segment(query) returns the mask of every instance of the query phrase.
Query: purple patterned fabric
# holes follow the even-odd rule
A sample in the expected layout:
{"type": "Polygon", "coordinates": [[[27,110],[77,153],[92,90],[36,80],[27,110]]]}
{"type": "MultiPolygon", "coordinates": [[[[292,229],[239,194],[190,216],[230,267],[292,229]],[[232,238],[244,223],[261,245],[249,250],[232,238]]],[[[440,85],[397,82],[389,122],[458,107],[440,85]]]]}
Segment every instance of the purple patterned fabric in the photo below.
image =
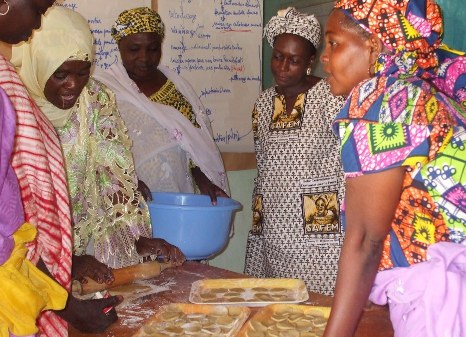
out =
{"type": "Polygon", "coordinates": [[[24,215],[17,178],[11,166],[11,156],[14,142],[16,119],[16,114],[6,93],[0,88],[0,183],[0,264],[3,264],[9,257],[14,246],[14,241],[12,235],[24,221],[24,215]]]}
{"type": "Polygon", "coordinates": [[[427,337],[466,336],[466,327],[465,323],[466,313],[466,256],[466,246],[454,243],[441,242],[430,246],[428,250],[428,261],[416,264],[408,268],[396,268],[378,273],[370,297],[371,302],[382,305],[389,303],[391,320],[395,331],[395,337],[414,337],[423,336],[427,337]]]}

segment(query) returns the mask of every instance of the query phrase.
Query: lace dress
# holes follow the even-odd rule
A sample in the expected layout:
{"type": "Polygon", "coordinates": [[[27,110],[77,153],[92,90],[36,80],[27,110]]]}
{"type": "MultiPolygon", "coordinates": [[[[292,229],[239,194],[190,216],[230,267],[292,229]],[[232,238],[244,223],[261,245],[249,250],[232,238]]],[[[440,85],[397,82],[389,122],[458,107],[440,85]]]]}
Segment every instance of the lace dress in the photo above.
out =
{"type": "Polygon", "coordinates": [[[81,95],[70,119],[65,126],[57,130],[64,151],[74,224],[74,251],[77,256],[91,252],[98,260],[114,268],[135,264],[141,261],[142,257],[137,254],[134,241],[141,236],[151,237],[150,219],[147,206],[141,195],[137,190],[137,179],[130,149],[131,143],[126,133],[126,128],[116,107],[114,95],[102,84],[91,78],[81,95]]]}

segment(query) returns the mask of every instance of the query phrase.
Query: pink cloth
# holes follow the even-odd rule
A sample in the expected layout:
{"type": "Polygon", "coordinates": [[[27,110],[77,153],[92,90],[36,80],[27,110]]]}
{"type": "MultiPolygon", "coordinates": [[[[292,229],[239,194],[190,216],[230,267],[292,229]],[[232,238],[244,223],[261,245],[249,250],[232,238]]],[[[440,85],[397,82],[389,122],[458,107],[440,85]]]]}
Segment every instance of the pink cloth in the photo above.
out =
{"type": "Polygon", "coordinates": [[[466,337],[466,246],[460,244],[448,242],[441,242],[430,246],[428,250],[428,261],[420,263],[404,268],[396,268],[379,272],[376,278],[370,297],[371,301],[380,305],[389,304],[391,320],[395,331],[395,337],[466,337]]]}

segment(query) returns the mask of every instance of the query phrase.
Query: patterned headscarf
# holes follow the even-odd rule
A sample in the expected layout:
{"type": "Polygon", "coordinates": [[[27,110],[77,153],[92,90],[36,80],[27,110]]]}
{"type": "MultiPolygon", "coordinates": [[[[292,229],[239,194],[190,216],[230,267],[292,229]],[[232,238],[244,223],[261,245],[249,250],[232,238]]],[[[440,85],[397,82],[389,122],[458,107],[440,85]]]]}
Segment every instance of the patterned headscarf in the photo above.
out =
{"type": "Polygon", "coordinates": [[[155,11],[147,7],[140,7],[123,11],[118,17],[115,23],[112,27],[111,33],[114,40],[118,43],[123,37],[139,33],[157,33],[161,38],[163,40],[165,33],[165,27],[159,14],[155,11]]]}
{"type": "Polygon", "coordinates": [[[466,79],[463,75],[466,69],[466,59],[463,52],[451,49],[442,43],[443,33],[443,21],[441,9],[435,0],[399,0],[395,1],[385,0],[339,0],[334,6],[341,9],[367,31],[378,36],[394,57],[382,57],[376,65],[376,71],[384,73],[391,71],[396,68],[402,73],[415,75],[428,80],[438,88],[466,108],[466,79]]]}
{"type": "Polygon", "coordinates": [[[297,35],[302,37],[311,42],[313,46],[317,49],[320,43],[321,35],[321,27],[314,15],[305,14],[298,12],[294,7],[290,7],[284,10],[278,11],[277,16],[272,17],[264,29],[264,35],[267,39],[271,47],[273,47],[275,39],[278,35],[286,33],[297,35]]]}
{"type": "Polygon", "coordinates": [[[376,35],[381,39],[385,46],[391,50],[403,49],[417,52],[417,64],[422,68],[436,67],[437,63],[437,59],[434,52],[439,46],[443,37],[443,21],[440,7],[436,4],[434,0],[405,0],[391,1],[369,0],[365,1],[353,0],[339,0],[334,7],[342,9],[360,24],[363,28],[376,35]]]}
{"type": "Polygon", "coordinates": [[[65,62],[77,60],[93,62],[93,37],[87,20],[79,13],[67,8],[59,6],[53,6],[44,17],[41,29],[34,32],[32,39],[13,47],[12,62],[17,69],[21,79],[28,89],[32,97],[55,127],[63,127],[70,117],[72,108],[65,110],[58,108],[48,101],[44,94],[45,85],[54,72],[65,62]]]}

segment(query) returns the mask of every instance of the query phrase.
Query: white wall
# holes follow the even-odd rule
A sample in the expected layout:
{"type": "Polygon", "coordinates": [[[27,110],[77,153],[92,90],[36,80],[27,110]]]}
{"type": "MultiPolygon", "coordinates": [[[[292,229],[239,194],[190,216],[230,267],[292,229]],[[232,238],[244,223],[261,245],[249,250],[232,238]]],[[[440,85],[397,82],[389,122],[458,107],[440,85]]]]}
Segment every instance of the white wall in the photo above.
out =
{"type": "MultiPolygon", "coordinates": [[[[294,6],[301,11],[307,13],[314,14],[319,21],[321,25],[322,30],[322,34],[323,34],[328,16],[332,10],[334,1],[330,1],[296,1],[294,6]],[[309,4],[312,2],[313,4],[309,4]]],[[[321,77],[325,77],[320,61],[318,61],[315,66],[314,75],[321,77]]],[[[318,56],[319,58],[324,46],[324,41],[322,36],[321,44],[318,50],[318,56]]]]}

